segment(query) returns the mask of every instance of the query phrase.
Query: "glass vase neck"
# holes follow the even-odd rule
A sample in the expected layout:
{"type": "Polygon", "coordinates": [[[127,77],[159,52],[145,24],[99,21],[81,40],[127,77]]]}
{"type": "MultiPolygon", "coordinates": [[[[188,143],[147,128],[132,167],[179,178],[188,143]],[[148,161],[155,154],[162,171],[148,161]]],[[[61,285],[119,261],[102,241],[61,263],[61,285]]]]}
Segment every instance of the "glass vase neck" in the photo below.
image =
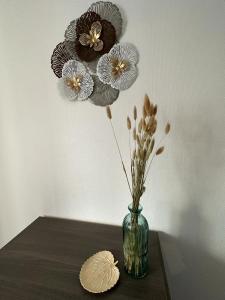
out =
{"type": "Polygon", "coordinates": [[[133,203],[129,204],[128,208],[131,213],[140,214],[143,208],[142,205],[139,204],[138,208],[134,208],[133,205],[133,203]]]}

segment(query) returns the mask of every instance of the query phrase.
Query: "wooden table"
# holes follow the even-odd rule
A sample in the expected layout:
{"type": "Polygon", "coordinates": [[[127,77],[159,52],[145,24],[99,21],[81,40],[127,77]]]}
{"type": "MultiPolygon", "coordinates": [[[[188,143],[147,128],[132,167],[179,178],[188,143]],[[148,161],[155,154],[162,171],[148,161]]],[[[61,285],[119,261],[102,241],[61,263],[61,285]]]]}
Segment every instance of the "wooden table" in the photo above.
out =
{"type": "Polygon", "coordinates": [[[0,300],[64,300],[95,299],[110,299],[121,300],[144,299],[149,300],[154,299],[158,300],[170,299],[165,274],[162,258],[158,236],[157,232],[150,231],[150,273],[146,278],[137,280],[131,278],[123,271],[122,240],[122,232],[121,227],[55,218],[44,217],[40,217],[29,226],[8,244],[0,250],[0,300]],[[119,261],[118,265],[121,275],[118,283],[113,289],[105,293],[98,295],[87,292],[80,286],[79,277],[79,271],[85,259],[100,250],[110,250],[114,255],[115,259],[119,261]]]}

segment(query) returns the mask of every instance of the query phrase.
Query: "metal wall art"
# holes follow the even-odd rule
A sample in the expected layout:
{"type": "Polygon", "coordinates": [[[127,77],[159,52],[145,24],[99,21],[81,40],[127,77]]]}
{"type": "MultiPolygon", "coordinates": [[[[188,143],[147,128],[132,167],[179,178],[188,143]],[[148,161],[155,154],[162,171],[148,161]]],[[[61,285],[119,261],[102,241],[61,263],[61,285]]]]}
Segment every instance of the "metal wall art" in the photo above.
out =
{"type": "Polygon", "coordinates": [[[85,13],[75,20],[71,21],[65,32],[65,40],[57,45],[53,52],[51,59],[51,66],[55,75],[59,78],[60,82],[61,91],[68,99],[81,101],[88,100],[95,105],[104,106],[112,104],[118,97],[120,91],[128,89],[133,84],[137,77],[137,72],[138,54],[137,50],[132,44],[126,43],[119,43],[119,39],[122,31],[122,18],[119,9],[114,3],[99,1],[91,5],[85,13]]]}

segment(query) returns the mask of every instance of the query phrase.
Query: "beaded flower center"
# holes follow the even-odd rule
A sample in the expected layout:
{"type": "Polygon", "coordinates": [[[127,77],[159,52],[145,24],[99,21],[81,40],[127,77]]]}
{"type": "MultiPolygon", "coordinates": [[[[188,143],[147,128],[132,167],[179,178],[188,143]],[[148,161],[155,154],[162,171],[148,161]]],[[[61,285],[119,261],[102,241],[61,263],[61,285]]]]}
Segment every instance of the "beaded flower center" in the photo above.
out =
{"type": "Polygon", "coordinates": [[[93,23],[92,22],[91,28],[89,32],[89,34],[83,33],[80,35],[79,42],[84,46],[89,46],[91,49],[93,46],[94,51],[101,51],[103,48],[103,41],[100,39],[102,28],[101,22],[97,21],[93,23]]]}
{"type": "Polygon", "coordinates": [[[71,88],[74,91],[78,93],[79,92],[81,88],[81,84],[82,78],[81,76],[75,76],[71,78],[68,78],[66,81],[67,86],[71,88]]]}
{"type": "Polygon", "coordinates": [[[111,59],[112,69],[112,74],[114,77],[118,77],[122,75],[127,69],[128,65],[128,62],[125,60],[120,60],[117,58],[113,59],[111,59]]]}

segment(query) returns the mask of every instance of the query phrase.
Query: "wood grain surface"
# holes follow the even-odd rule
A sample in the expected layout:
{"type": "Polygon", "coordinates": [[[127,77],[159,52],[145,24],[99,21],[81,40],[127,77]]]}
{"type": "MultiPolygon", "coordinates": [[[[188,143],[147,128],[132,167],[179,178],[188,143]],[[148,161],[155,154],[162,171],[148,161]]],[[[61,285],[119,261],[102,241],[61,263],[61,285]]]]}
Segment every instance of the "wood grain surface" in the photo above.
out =
{"type": "Polygon", "coordinates": [[[139,299],[153,300],[170,299],[165,274],[162,258],[158,236],[157,232],[150,231],[150,241],[149,245],[150,259],[150,273],[146,278],[137,280],[131,278],[123,271],[122,240],[122,232],[121,227],[63,219],[46,217],[40,217],[29,226],[8,244],[0,250],[0,300],[43,300],[98,299],[96,298],[105,299],[126,300],[139,299]],[[118,266],[120,270],[120,278],[116,286],[111,290],[103,294],[97,295],[86,292],[81,286],[79,280],[79,271],[84,261],[93,254],[102,250],[110,250],[114,255],[115,259],[119,261],[118,266]]]}

